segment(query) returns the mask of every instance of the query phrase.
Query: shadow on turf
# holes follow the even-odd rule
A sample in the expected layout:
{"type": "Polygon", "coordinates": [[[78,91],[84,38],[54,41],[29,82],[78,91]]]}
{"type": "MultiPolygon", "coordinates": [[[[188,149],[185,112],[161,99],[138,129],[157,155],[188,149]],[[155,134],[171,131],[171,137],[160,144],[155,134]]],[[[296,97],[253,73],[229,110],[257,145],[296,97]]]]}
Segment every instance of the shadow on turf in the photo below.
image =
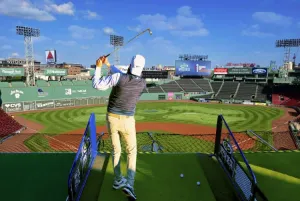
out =
{"type": "Polygon", "coordinates": [[[90,173],[84,189],[82,195],[80,199],[80,201],[97,201],[99,196],[99,193],[101,189],[104,179],[104,177],[108,163],[109,159],[109,155],[107,154],[99,154],[96,158],[90,173]]]}
{"type": "Polygon", "coordinates": [[[229,180],[220,166],[217,161],[205,154],[198,154],[199,156],[199,161],[206,176],[208,182],[212,191],[214,194],[216,201],[239,201],[239,200],[236,196],[235,192],[229,180]]]}

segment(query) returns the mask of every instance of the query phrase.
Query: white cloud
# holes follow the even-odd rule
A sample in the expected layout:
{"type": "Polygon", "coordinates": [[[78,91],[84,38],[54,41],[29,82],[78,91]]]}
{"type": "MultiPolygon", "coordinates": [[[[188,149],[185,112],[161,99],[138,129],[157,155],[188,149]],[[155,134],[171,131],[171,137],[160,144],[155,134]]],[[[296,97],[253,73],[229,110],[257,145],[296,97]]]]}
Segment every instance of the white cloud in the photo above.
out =
{"type": "Polygon", "coordinates": [[[8,50],[8,49],[12,49],[12,46],[10,45],[5,45],[1,46],[1,49],[8,50]]]}
{"type": "Polygon", "coordinates": [[[14,52],[14,54],[13,52],[11,56],[14,57],[19,57],[19,54],[16,52],[14,52]]]}
{"type": "Polygon", "coordinates": [[[256,25],[253,25],[247,28],[242,31],[242,35],[246,36],[261,37],[270,37],[274,36],[274,34],[265,32],[263,32],[260,30],[260,26],[258,24],[254,24],[256,25]]]}
{"type": "Polygon", "coordinates": [[[160,52],[163,52],[167,54],[172,55],[176,54],[176,55],[180,52],[182,52],[180,48],[172,43],[172,41],[164,39],[163,37],[156,37],[148,41],[148,45],[154,50],[160,50],[160,52]]]}
{"type": "Polygon", "coordinates": [[[96,12],[93,12],[89,10],[87,10],[84,15],[83,17],[86,19],[91,20],[100,20],[101,19],[101,15],[100,17],[96,12]]]}
{"type": "Polygon", "coordinates": [[[109,27],[105,27],[104,29],[103,27],[103,32],[108,35],[114,34],[116,32],[112,29],[114,28],[109,27]]]}
{"type": "Polygon", "coordinates": [[[272,12],[256,12],[251,16],[256,20],[265,23],[278,25],[283,26],[287,25],[287,26],[292,24],[292,18],[287,16],[283,16],[283,15],[272,12]]]}
{"type": "Polygon", "coordinates": [[[83,45],[82,44],[81,49],[89,49],[89,46],[83,45]]]}
{"type": "Polygon", "coordinates": [[[28,19],[40,21],[51,21],[55,20],[55,17],[48,12],[44,10],[40,9],[35,6],[28,0],[21,0],[23,1],[17,0],[1,0],[0,3],[0,14],[13,17],[28,19]]]}
{"type": "Polygon", "coordinates": [[[70,15],[74,15],[75,11],[75,8],[73,3],[71,2],[61,4],[57,4],[53,3],[50,1],[45,1],[49,4],[47,5],[46,3],[45,8],[45,10],[51,12],[59,14],[70,15]]]}
{"type": "MultiPolygon", "coordinates": [[[[206,36],[210,33],[209,32],[204,26],[204,24],[202,20],[198,15],[194,15],[192,12],[191,7],[187,6],[183,6],[177,9],[177,15],[172,17],[168,17],[164,15],[158,13],[153,15],[147,14],[140,15],[137,19],[140,23],[140,25],[136,27],[140,28],[139,29],[142,27],[144,28],[149,27],[159,30],[166,31],[170,31],[171,34],[182,36],[206,36]]],[[[134,29],[136,28],[132,28],[130,29],[134,29]]]]}
{"type": "Polygon", "coordinates": [[[95,34],[95,30],[93,29],[86,28],[75,25],[71,25],[71,27],[70,25],[68,29],[70,32],[72,37],[76,39],[93,39],[95,34]]]}
{"type": "Polygon", "coordinates": [[[68,46],[73,46],[77,44],[76,41],[66,41],[58,40],[54,43],[61,45],[68,46]]]}
{"type": "Polygon", "coordinates": [[[129,27],[131,26],[126,27],[128,28],[128,30],[136,32],[140,32],[142,29],[143,28],[139,25],[135,27],[129,27]]]}
{"type": "Polygon", "coordinates": [[[33,36],[33,41],[34,43],[39,42],[43,42],[51,40],[50,38],[42,35],[41,36],[36,38],[34,37],[33,36]]]}

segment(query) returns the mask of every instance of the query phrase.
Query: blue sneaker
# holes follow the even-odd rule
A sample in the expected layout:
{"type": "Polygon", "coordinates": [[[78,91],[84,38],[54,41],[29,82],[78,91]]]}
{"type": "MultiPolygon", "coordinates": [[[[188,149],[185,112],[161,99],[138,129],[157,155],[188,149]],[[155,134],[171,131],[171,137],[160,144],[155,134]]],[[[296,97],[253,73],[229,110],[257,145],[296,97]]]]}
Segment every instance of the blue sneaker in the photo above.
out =
{"type": "Polygon", "coordinates": [[[136,200],[137,199],[135,194],[134,191],[133,187],[128,184],[126,184],[126,185],[123,189],[123,191],[127,196],[130,200],[136,200]]]}
{"type": "Polygon", "coordinates": [[[114,189],[116,190],[121,188],[125,186],[126,186],[127,181],[126,178],[122,177],[119,181],[114,181],[113,186],[114,189]]]}

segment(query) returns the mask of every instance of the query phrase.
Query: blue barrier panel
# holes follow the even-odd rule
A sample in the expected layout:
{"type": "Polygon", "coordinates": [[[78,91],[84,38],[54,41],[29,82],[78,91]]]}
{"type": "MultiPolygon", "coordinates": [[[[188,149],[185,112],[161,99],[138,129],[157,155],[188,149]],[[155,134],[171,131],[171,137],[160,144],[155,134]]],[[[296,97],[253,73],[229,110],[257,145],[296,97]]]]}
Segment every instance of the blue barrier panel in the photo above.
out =
{"type": "Polygon", "coordinates": [[[68,183],[68,194],[67,201],[79,201],[86,182],[91,169],[97,154],[97,149],[96,128],[95,117],[94,113],[92,113],[88,122],[85,132],[83,136],[73,163],[71,170],[69,174],[68,183]]]}
{"type": "Polygon", "coordinates": [[[217,159],[219,163],[232,183],[234,187],[239,198],[243,201],[266,201],[268,200],[262,192],[258,187],[256,177],[249,164],[244,154],[239,145],[244,142],[238,142],[229,127],[222,115],[218,116],[216,135],[214,155],[217,159]],[[241,160],[245,165],[245,169],[237,159],[233,153],[239,154],[241,160]]]}

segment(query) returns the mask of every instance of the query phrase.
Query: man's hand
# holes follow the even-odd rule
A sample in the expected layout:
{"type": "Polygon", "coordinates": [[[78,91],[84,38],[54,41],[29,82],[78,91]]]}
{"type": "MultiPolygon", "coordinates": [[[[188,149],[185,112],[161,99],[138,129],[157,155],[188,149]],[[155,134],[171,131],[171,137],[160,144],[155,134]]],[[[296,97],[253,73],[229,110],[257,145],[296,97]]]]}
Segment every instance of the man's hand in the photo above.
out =
{"type": "Polygon", "coordinates": [[[97,67],[101,68],[103,64],[102,59],[103,61],[103,57],[101,57],[97,59],[96,62],[96,67],[97,67]]]}
{"type": "Polygon", "coordinates": [[[110,64],[107,58],[108,57],[102,56],[97,60],[96,61],[96,67],[102,67],[103,64],[107,65],[107,67],[110,67],[110,64]]]}
{"type": "Polygon", "coordinates": [[[102,62],[108,67],[110,67],[110,64],[107,57],[103,56],[102,62]]]}

